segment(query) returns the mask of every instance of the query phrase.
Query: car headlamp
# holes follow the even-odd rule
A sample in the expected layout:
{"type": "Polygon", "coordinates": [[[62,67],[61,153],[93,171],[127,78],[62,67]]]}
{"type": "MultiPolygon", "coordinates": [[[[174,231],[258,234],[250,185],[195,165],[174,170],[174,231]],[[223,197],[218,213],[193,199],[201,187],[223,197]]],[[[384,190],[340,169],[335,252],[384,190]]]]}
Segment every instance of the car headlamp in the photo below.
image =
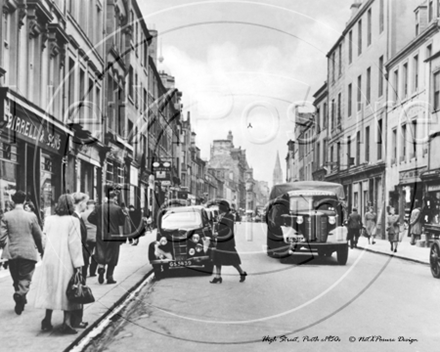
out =
{"type": "Polygon", "coordinates": [[[159,242],[161,246],[165,246],[167,244],[167,240],[166,237],[161,237],[159,242]]]}
{"type": "Polygon", "coordinates": [[[329,224],[334,225],[336,223],[336,219],[335,216],[329,216],[328,219],[329,224]]]}
{"type": "Polygon", "coordinates": [[[196,250],[194,248],[190,248],[188,252],[190,256],[193,256],[195,254],[196,250]]]}
{"type": "Polygon", "coordinates": [[[194,243],[198,243],[200,240],[200,235],[196,234],[192,235],[191,239],[194,243]]]}
{"type": "Polygon", "coordinates": [[[203,251],[203,246],[201,244],[197,244],[196,248],[194,249],[199,253],[203,251]]]}
{"type": "Polygon", "coordinates": [[[304,220],[303,216],[297,216],[296,220],[297,224],[301,225],[304,221],[304,220]]]}

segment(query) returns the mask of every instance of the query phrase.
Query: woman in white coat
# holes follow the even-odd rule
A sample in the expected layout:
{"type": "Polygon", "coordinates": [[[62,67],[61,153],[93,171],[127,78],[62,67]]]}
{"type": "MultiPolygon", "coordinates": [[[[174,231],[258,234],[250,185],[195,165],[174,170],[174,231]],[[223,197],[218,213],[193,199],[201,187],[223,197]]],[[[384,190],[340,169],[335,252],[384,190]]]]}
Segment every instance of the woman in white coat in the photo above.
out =
{"type": "Polygon", "coordinates": [[[73,201],[70,195],[66,194],[60,196],[58,203],[55,209],[55,215],[46,218],[43,231],[46,235],[46,241],[45,252],[36,282],[34,305],[37,308],[42,308],[46,309],[46,314],[41,327],[43,331],[49,331],[53,328],[51,324],[52,314],[53,310],[64,310],[64,321],[60,332],[67,334],[74,334],[78,332],[72,328],[70,320],[72,311],[77,310],[82,308],[80,304],[75,304],[69,301],[66,294],[66,290],[69,282],[75,270],[80,270],[84,264],[83,260],[82,247],[80,233],[80,223],[78,219],[72,216],[74,209],[73,201]]]}

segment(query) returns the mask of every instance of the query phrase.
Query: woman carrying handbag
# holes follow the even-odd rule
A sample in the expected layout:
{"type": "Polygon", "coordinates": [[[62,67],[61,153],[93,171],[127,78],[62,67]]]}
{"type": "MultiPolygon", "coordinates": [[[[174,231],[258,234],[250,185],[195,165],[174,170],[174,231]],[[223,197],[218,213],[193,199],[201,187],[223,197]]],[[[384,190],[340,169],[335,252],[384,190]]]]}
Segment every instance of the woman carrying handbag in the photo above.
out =
{"type": "Polygon", "coordinates": [[[44,332],[52,330],[51,320],[53,310],[63,310],[64,314],[64,320],[60,332],[66,334],[75,334],[78,332],[71,326],[71,312],[82,308],[82,304],[74,303],[68,299],[66,292],[69,282],[76,271],[80,271],[82,266],[84,265],[80,232],[80,224],[79,219],[71,215],[75,212],[72,197],[68,194],[60,195],[55,211],[55,215],[46,218],[43,232],[46,234],[46,245],[41,267],[37,270],[35,283],[34,296],[34,306],[37,308],[42,308],[46,309],[46,314],[41,323],[41,328],[44,332]]]}

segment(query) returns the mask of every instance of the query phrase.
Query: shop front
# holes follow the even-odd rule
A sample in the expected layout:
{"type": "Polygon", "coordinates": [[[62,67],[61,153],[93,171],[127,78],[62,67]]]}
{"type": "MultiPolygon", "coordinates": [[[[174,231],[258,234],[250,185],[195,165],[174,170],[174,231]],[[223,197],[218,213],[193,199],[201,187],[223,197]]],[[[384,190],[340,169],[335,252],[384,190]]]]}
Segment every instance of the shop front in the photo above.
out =
{"type": "Polygon", "coordinates": [[[6,88],[0,88],[0,114],[2,114],[0,136],[0,190],[0,203],[2,211],[8,208],[13,193],[18,189],[22,190],[28,194],[29,198],[36,206],[40,215],[48,215],[52,213],[57,199],[66,190],[64,173],[65,169],[66,153],[69,137],[74,134],[60,122],[52,118],[39,108],[21,97],[16,93],[6,88]]]}
{"type": "Polygon", "coordinates": [[[401,216],[401,220],[408,221],[411,211],[413,208],[416,200],[421,201],[423,196],[423,185],[421,180],[420,175],[427,170],[426,166],[420,168],[416,168],[409,170],[401,171],[399,174],[399,181],[398,188],[399,196],[398,209],[401,216]]]}
{"type": "Polygon", "coordinates": [[[433,169],[425,172],[421,174],[421,179],[423,183],[424,192],[422,206],[422,220],[424,228],[424,232],[427,236],[428,243],[433,238],[440,239],[440,169],[433,169]]]}

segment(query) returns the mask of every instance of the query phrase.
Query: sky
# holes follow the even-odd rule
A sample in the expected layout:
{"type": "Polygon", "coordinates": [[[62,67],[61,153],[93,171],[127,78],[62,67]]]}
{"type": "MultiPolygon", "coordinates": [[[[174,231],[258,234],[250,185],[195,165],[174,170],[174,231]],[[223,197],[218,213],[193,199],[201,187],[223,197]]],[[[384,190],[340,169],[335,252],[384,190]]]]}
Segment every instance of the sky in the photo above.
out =
{"type": "Polygon", "coordinates": [[[272,175],[278,150],[285,179],[285,160],[288,140],[293,139],[294,123],[293,107],[297,105],[306,106],[312,103],[314,93],[325,83],[327,72],[326,55],[340,35],[350,17],[350,6],[354,0],[275,0],[233,1],[150,0],[138,2],[148,28],[159,31],[158,55],[164,58],[157,66],[175,77],[176,87],[182,92],[183,114],[190,112],[192,126],[197,135],[195,140],[203,159],[209,159],[210,147],[215,139],[226,139],[228,131],[232,131],[234,146],[245,149],[249,166],[253,168],[255,179],[272,183],[272,175]]]}

